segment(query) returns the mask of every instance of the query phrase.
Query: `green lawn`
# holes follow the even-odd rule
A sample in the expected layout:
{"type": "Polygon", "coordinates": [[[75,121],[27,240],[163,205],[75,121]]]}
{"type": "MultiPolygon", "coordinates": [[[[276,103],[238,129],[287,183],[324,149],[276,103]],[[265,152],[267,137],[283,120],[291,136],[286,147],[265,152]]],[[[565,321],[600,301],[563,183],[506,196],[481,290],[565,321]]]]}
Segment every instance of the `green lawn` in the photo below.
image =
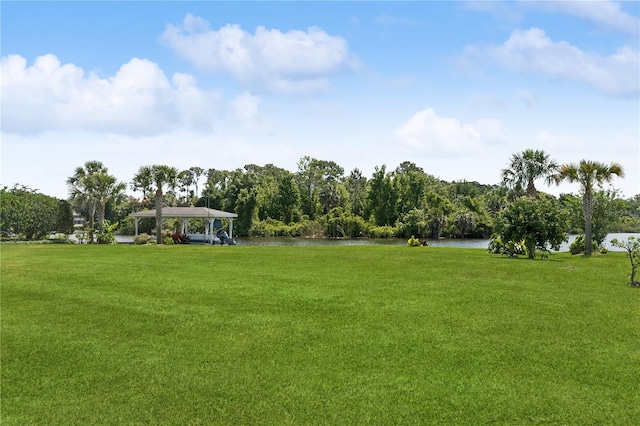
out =
{"type": "Polygon", "coordinates": [[[306,247],[277,247],[7,245],[1,246],[1,421],[2,425],[259,424],[636,424],[640,416],[640,289],[627,287],[628,260],[622,252],[587,258],[554,253],[548,260],[507,259],[481,250],[388,246],[306,247]]]}

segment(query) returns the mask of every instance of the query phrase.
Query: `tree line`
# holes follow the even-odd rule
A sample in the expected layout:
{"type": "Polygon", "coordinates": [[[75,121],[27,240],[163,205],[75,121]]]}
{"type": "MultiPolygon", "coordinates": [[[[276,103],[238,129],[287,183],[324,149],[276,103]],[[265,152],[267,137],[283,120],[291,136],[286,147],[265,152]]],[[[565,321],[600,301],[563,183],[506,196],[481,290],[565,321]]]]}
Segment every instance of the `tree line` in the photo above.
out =
{"type": "MultiPolygon", "coordinates": [[[[369,178],[356,168],[347,174],[338,163],[305,156],[298,161],[296,171],[291,171],[269,164],[262,166],[252,164],[233,170],[193,167],[182,171],[167,165],[142,166],[127,185],[140,196],[126,196],[127,184],[116,179],[100,161],[91,161],[77,168],[67,182],[69,189],[69,204],[86,218],[90,230],[104,233],[104,221],[118,224],[119,233],[133,233],[133,220],[126,217],[132,212],[159,206],[205,206],[216,209],[235,212],[234,233],[239,236],[297,236],[343,238],[367,237],[470,238],[488,238],[497,233],[505,233],[509,208],[528,202],[548,203],[550,211],[562,213],[558,229],[562,232],[580,233],[591,230],[589,241],[603,239],[609,231],[640,231],[640,195],[624,200],[614,188],[602,186],[625,174],[618,164],[607,165],[591,161],[559,165],[541,150],[526,150],[510,157],[499,184],[489,185],[464,180],[448,182],[431,175],[414,163],[407,161],[390,170],[385,165],[377,166],[369,178]],[[556,197],[538,191],[534,184],[540,180],[552,185],[564,180],[581,183],[582,191],[578,195],[566,194],[556,197]]],[[[159,216],[154,220],[141,220],[140,232],[156,233],[161,244],[163,223],[168,230],[179,225],[159,216]]]]}

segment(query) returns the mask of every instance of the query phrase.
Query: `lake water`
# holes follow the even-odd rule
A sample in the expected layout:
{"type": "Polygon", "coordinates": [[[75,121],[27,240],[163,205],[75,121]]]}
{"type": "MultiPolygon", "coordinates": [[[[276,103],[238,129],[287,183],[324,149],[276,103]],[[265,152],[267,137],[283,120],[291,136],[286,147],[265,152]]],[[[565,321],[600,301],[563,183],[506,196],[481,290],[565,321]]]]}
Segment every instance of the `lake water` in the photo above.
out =
{"type": "MultiPolygon", "coordinates": [[[[387,239],[326,239],[304,238],[276,237],[278,238],[237,238],[237,244],[244,246],[319,246],[346,245],[350,246],[361,245],[390,245],[405,246],[407,243],[407,239],[399,239],[395,238],[387,239]]],[[[429,246],[440,247],[475,248],[488,249],[489,239],[443,239],[441,240],[428,240],[429,246]]],[[[612,247],[610,243],[611,239],[626,240],[630,235],[640,239],[640,233],[610,233],[605,240],[605,247],[611,251],[623,251],[623,249],[612,247]]],[[[563,244],[560,249],[561,252],[569,252],[569,246],[577,236],[570,234],[568,242],[563,244]]],[[[118,243],[133,243],[134,236],[116,236],[118,243]]]]}

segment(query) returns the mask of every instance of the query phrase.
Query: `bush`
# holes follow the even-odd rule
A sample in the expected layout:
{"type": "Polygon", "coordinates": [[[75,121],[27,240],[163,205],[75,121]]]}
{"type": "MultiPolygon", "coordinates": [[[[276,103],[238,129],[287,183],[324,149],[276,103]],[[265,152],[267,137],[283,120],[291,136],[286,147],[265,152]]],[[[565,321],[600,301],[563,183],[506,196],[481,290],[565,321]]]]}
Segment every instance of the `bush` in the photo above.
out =
{"type": "Polygon", "coordinates": [[[115,237],[112,233],[108,232],[104,232],[106,233],[100,233],[96,238],[97,243],[100,244],[116,244],[117,242],[115,237]]]}
{"type": "Polygon", "coordinates": [[[411,247],[417,247],[422,245],[420,241],[412,235],[409,239],[407,243],[408,246],[411,247]]]}
{"type": "Polygon", "coordinates": [[[413,209],[407,213],[397,225],[398,229],[398,234],[404,237],[415,236],[425,238],[430,235],[429,223],[426,219],[426,213],[420,209],[413,209]]]}
{"type": "Polygon", "coordinates": [[[292,225],[293,231],[292,230],[293,236],[312,237],[318,237],[323,236],[324,220],[324,216],[315,220],[306,219],[301,222],[292,225]]]}
{"type": "Polygon", "coordinates": [[[489,243],[488,252],[494,254],[501,254],[506,255],[510,257],[515,257],[519,255],[527,255],[527,250],[524,241],[515,242],[511,241],[503,242],[500,236],[496,234],[493,234],[489,243]]]}
{"type": "Polygon", "coordinates": [[[163,239],[163,243],[166,245],[173,245],[175,244],[174,240],[172,236],[168,236],[163,239]]]}
{"type": "Polygon", "coordinates": [[[104,220],[103,227],[103,231],[98,234],[96,240],[98,244],[116,244],[117,242],[114,235],[114,231],[119,226],[118,222],[111,224],[108,220],[104,220]]]}
{"type": "Polygon", "coordinates": [[[496,219],[496,233],[501,239],[505,246],[509,246],[511,242],[518,243],[523,241],[526,248],[527,258],[534,259],[536,250],[540,250],[543,258],[548,253],[549,247],[554,250],[559,250],[561,243],[567,241],[564,231],[566,227],[566,214],[557,208],[557,201],[544,198],[532,199],[525,197],[520,197],[506,206],[496,219]]]}
{"type": "Polygon", "coordinates": [[[134,237],[134,244],[139,245],[149,244],[153,239],[154,238],[146,233],[142,233],[134,237]]]}
{"type": "MultiPolygon", "coordinates": [[[[570,245],[569,249],[571,254],[574,255],[580,254],[585,252],[586,248],[585,239],[585,235],[578,235],[574,241],[570,245]]],[[[595,250],[599,247],[597,242],[594,238],[592,241],[592,246],[595,250]]]]}
{"type": "Polygon", "coordinates": [[[373,238],[393,238],[397,233],[397,229],[391,226],[376,226],[369,229],[369,236],[373,238]]]}
{"type": "Polygon", "coordinates": [[[351,238],[364,236],[367,230],[368,224],[362,217],[354,215],[349,211],[344,209],[343,207],[334,207],[326,218],[326,222],[324,228],[324,235],[333,238],[351,238]]]}
{"type": "Polygon", "coordinates": [[[261,237],[287,237],[292,236],[293,232],[293,227],[286,224],[278,220],[270,219],[266,219],[266,220],[254,222],[251,227],[249,234],[250,236],[261,237]]]}

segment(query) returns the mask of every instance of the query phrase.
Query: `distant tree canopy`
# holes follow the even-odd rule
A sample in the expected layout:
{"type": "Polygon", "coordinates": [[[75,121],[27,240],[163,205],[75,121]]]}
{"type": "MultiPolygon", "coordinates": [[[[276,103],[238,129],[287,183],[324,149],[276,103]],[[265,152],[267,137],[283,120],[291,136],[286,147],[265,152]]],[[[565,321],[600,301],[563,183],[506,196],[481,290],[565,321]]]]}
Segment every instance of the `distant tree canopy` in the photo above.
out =
{"type": "MultiPolygon", "coordinates": [[[[123,196],[116,190],[122,186],[112,175],[107,179],[106,167],[99,162],[89,162],[77,170],[72,179],[74,189],[92,189],[93,182],[80,180],[95,174],[105,177],[103,187],[116,188],[115,192],[100,190],[93,197],[89,191],[76,191],[71,198],[76,209],[87,214],[102,209],[100,216],[112,223],[120,222],[120,233],[133,233],[134,223],[128,215],[132,212],[157,206],[203,206],[237,213],[238,217],[234,222],[234,235],[239,236],[285,236],[364,237],[473,238],[487,238],[497,231],[506,212],[515,205],[525,203],[519,198],[555,200],[551,208],[563,214],[562,231],[576,233],[585,232],[584,195],[563,194],[557,199],[535,187],[534,182],[544,179],[546,183],[557,178],[568,167],[560,166],[543,151],[527,150],[511,157],[500,184],[490,185],[463,180],[448,182],[429,174],[416,164],[406,161],[391,170],[384,164],[377,166],[369,178],[356,168],[348,172],[335,162],[306,157],[301,158],[296,171],[290,171],[271,164],[262,165],[250,164],[234,170],[192,167],[181,171],[172,167],[158,165],[141,167],[131,181],[130,186],[141,198],[123,196]]],[[[590,217],[593,236],[599,245],[609,231],[629,232],[640,231],[640,195],[624,201],[613,188],[598,187],[599,182],[607,182],[619,170],[611,169],[607,179],[596,180],[590,187],[590,217]]],[[[156,221],[170,229],[176,225],[169,219],[158,218],[139,221],[140,232],[155,233],[156,221]]],[[[7,222],[14,213],[8,202],[3,207],[3,222],[7,222]]]]}
{"type": "Polygon", "coordinates": [[[35,190],[25,187],[15,186],[8,190],[6,186],[0,190],[0,231],[3,237],[16,237],[28,240],[40,239],[52,232],[73,233],[73,215],[71,207],[67,201],[58,199],[39,193],[35,190]]]}

